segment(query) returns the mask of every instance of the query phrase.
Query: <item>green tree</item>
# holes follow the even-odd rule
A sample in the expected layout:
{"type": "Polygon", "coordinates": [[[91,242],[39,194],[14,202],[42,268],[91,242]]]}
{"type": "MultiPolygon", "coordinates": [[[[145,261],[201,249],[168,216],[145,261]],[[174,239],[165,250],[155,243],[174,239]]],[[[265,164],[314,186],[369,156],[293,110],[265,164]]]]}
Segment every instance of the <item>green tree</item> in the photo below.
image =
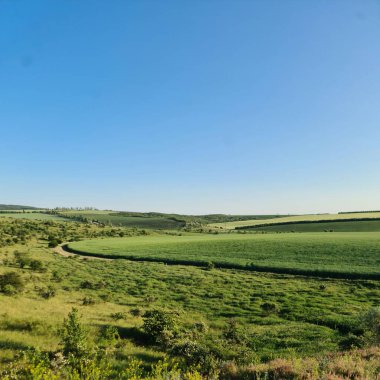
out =
{"type": "Polygon", "coordinates": [[[64,320],[63,327],[60,333],[61,337],[61,344],[63,347],[63,352],[65,356],[73,355],[74,357],[79,358],[83,357],[88,353],[87,334],[84,328],[79,321],[78,310],[74,307],[71,312],[68,314],[68,318],[64,320]]]}
{"type": "Polygon", "coordinates": [[[379,306],[374,308],[370,309],[362,318],[365,331],[365,335],[370,344],[380,345],[380,310],[379,306]]]}
{"type": "Polygon", "coordinates": [[[152,339],[156,342],[158,342],[162,336],[168,332],[172,332],[175,328],[175,322],[173,317],[170,313],[160,310],[156,309],[145,312],[143,316],[143,331],[152,339]]]}

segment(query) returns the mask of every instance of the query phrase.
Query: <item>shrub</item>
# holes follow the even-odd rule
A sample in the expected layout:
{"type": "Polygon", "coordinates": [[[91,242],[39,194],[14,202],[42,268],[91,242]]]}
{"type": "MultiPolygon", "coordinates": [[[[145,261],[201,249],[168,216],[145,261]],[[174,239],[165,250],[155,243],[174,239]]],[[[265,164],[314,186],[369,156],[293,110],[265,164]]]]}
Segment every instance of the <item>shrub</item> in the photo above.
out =
{"type": "Polygon", "coordinates": [[[9,284],[5,285],[3,289],[3,293],[9,296],[14,295],[18,292],[17,291],[15,287],[9,284]]]}
{"type": "Polygon", "coordinates": [[[193,367],[194,366],[199,366],[203,367],[203,366],[206,361],[206,359],[209,354],[208,350],[201,345],[197,342],[189,340],[185,340],[175,344],[172,350],[172,354],[178,356],[182,357],[185,361],[187,366],[193,367]]]}
{"type": "Polygon", "coordinates": [[[94,305],[96,302],[93,298],[89,297],[84,297],[82,301],[82,305],[87,306],[94,305]]]}
{"type": "Polygon", "coordinates": [[[196,332],[201,333],[206,333],[208,329],[208,327],[206,323],[202,321],[198,322],[195,322],[193,326],[193,328],[196,332]]]}
{"type": "Polygon", "coordinates": [[[266,302],[262,304],[261,303],[260,307],[263,311],[264,313],[268,315],[271,314],[276,313],[278,312],[278,308],[276,304],[271,302],[266,302]]]}
{"type": "Polygon", "coordinates": [[[31,260],[29,264],[30,268],[35,271],[42,271],[44,268],[43,263],[39,260],[31,260]]]}
{"type": "Polygon", "coordinates": [[[56,270],[55,269],[52,273],[52,278],[51,276],[52,281],[59,282],[61,282],[63,279],[62,274],[56,270]]]}
{"type": "Polygon", "coordinates": [[[69,313],[68,318],[64,320],[63,327],[60,332],[61,338],[61,344],[63,347],[63,352],[65,356],[72,355],[79,358],[85,356],[88,351],[87,338],[87,334],[84,329],[79,320],[78,311],[76,308],[73,308],[71,312],[69,313]]]}
{"type": "Polygon", "coordinates": [[[28,254],[24,252],[15,251],[14,254],[15,259],[15,263],[21,268],[25,268],[24,267],[29,265],[30,263],[30,259],[28,254]]]}
{"type": "Polygon", "coordinates": [[[0,276],[0,292],[5,292],[7,288],[9,292],[12,288],[12,292],[17,292],[15,293],[22,291],[24,287],[24,283],[21,277],[18,273],[14,272],[8,272],[1,275],[0,276]],[[9,289],[9,285],[13,287],[9,289]]]}
{"type": "Polygon", "coordinates": [[[120,338],[120,336],[117,327],[108,325],[103,327],[100,331],[100,338],[104,347],[106,347],[115,345],[115,344],[120,338]]]}
{"type": "Polygon", "coordinates": [[[110,317],[116,321],[123,319],[126,319],[126,313],[122,312],[115,312],[110,315],[110,317]]]}
{"type": "Polygon", "coordinates": [[[142,310],[138,308],[135,308],[130,310],[130,314],[135,317],[138,317],[142,315],[143,314],[142,310]]]}
{"type": "Polygon", "coordinates": [[[376,307],[371,309],[366,313],[363,315],[362,320],[365,332],[365,336],[369,343],[376,345],[380,345],[380,308],[376,307]]]}
{"type": "Polygon", "coordinates": [[[237,323],[235,319],[231,318],[232,319],[229,319],[225,328],[223,332],[223,336],[226,340],[231,342],[238,343],[242,341],[242,338],[239,332],[237,323]]]}
{"type": "Polygon", "coordinates": [[[48,237],[48,247],[53,248],[57,246],[63,242],[60,238],[50,235],[48,237]]]}
{"type": "Polygon", "coordinates": [[[40,289],[39,293],[42,298],[47,299],[54,297],[56,295],[56,291],[55,288],[49,285],[46,289],[40,289]]]}
{"type": "Polygon", "coordinates": [[[161,337],[167,332],[171,332],[176,328],[174,319],[170,313],[160,310],[154,309],[156,310],[151,310],[146,312],[143,316],[143,331],[147,334],[149,338],[156,342],[158,342],[161,337]]]}

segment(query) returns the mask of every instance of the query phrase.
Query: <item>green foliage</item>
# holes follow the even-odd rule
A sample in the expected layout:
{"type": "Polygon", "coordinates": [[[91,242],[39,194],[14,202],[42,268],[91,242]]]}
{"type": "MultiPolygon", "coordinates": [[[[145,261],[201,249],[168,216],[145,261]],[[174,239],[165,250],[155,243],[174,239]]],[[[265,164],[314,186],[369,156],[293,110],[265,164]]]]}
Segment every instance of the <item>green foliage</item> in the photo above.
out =
{"type": "Polygon", "coordinates": [[[371,308],[368,312],[363,315],[362,320],[364,327],[366,335],[366,339],[368,340],[370,344],[379,345],[380,345],[380,307],[375,307],[377,308],[371,308]]]}
{"type": "Polygon", "coordinates": [[[56,294],[56,290],[53,286],[49,285],[47,288],[43,288],[39,289],[39,293],[41,297],[45,299],[49,299],[55,296],[56,294]]]}
{"type": "Polygon", "coordinates": [[[14,294],[22,291],[24,287],[24,280],[23,282],[21,275],[16,272],[7,272],[1,275],[0,276],[0,292],[3,292],[7,294],[14,294]]]}
{"type": "Polygon", "coordinates": [[[243,341],[243,337],[239,330],[237,322],[235,319],[232,318],[228,320],[223,332],[223,337],[228,341],[234,343],[240,343],[243,341]]]}
{"type": "Polygon", "coordinates": [[[271,302],[265,302],[261,304],[260,307],[266,315],[268,315],[273,314],[278,312],[278,307],[275,303],[271,302]]]}
{"type": "Polygon", "coordinates": [[[42,261],[34,259],[35,260],[31,260],[29,264],[31,270],[37,271],[41,271],[45,270],[44,266],[42,262],[42,261]]]}
{"type": "Polygon", "coordinates": [[[126,313],[122,312],[115,312],[117,313],[113,313],[109,316],[114,320],[117,321],[122,320],[127,318],[127,317],[126,313]]]}
{"type": "Polygon", "coordinates": [[[103,326],[100,331],[100,340],[102,345],[106,347],[113,346],[119,341],[120,337],[118,330],[115,326],[107,325],[108,326],[103,326]]]}
{"type": "Polygon", "coordinates": [[[87,332],[81,324],[79,319],[78,310],[74,307],[70,313],[69,312],[68,318],[64,320],[63,327],[60,332],[61,340],[61,344],[63,348],[63,352],[65,356],[73,355],[78,358],[84,357],[88,354],[89,350],[87,340],[87,332]]]}
{"type": "Polygon", "coordinates": [[[48,238],[48,246],[51,248],[53,248],[57,246],[63,242],[61,238],[51,235],[49,235],[48,238]]]}
{"type": "Polygon", "coordinates": [[[21,268],[23,268],[29,265],[31,260],[28,254],[24,252],[15,251],[14,254],[15,259],[15,263],[21,268]]]}
{"type": "Polygon", "coordinates": [[[87,296],[82,299],[82,305],[86,306],[90,306],[96,304],[96,300],[94,298],[90,297],[87,297],[87,296]]]}
{"type": "Polygon", "coordinates": [[[167,312],[162,310],[154,309],[146,312],[143,316],[143,330],[147,335],[151,339],[156,342],[160,342],[160,340],[165,339],[167,335],[173,333],[176,327],[175,321],[173,317],[172,313],[167,312]]]}

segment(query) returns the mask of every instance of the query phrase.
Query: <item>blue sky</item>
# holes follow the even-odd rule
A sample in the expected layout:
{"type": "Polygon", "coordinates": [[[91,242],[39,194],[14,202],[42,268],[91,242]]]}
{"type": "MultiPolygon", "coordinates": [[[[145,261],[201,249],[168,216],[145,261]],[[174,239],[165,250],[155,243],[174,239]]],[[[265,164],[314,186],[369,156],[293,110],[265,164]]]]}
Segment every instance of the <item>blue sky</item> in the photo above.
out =
{"type": "Polygon", "coordinates": [[[194,213],[299,213],[380,208],[380,1],[321,0],[181,1],[0,0],[0,203],[32,204],[38,206],[90,206],[113,209],[194,213]]]}

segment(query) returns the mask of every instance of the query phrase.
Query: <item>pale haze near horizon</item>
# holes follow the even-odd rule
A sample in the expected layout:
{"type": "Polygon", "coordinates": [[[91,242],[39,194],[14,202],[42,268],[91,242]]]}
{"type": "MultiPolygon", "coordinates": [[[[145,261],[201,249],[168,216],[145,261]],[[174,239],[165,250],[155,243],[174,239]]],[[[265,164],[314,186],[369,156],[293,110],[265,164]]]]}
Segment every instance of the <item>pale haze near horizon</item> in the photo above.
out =
{"type": "Polygon", "coordinates": [[[91,1],[75,2],[38,0],[33,2],[0,2],[0,128],[1,136],[0,165],[0,203],[52,207],[90,206],[105,209],[203,214],[208,213],[259,214],[316,213],[380,209],[380,148],[380,3],[376,1],[253,1],[157,2],[91,1]]]}

